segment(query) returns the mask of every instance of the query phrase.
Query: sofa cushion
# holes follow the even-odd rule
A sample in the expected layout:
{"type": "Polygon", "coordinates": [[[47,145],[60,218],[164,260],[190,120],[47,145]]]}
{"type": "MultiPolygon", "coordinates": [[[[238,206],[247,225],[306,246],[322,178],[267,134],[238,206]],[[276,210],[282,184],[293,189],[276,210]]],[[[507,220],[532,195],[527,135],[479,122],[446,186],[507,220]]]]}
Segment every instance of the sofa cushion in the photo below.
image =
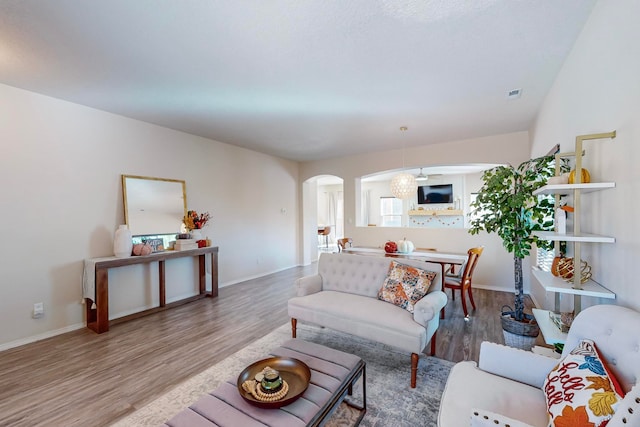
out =
{"type": "MultiPolygon", "coordinates": [[[[322,278],[322,291],[338,291],[376,298],[381,286],[388,274],[391,259],[383,256],[368,256],[345,253],[321,253],[318,263],[318,273],[322,278]]],[[[402,259],[400,263],[414,266],[414,267],[440,270],[440,265],[417,259],[402,259]]],[[[438,274],[430,291],[441,289],[440,274],[438,274]]]]}
{"type": "Polygon", "coordinates": [[[414,312],[414,305],[425,296],[437,273],[392,261],[389,267],[388,273],[378,294],[378,299],[398,306],[412,313],[414,312]]]}
{"type": "Polygon", "coordinates": [[[421,325],[413,320],[412,314],[395,306],[373,298],[367,298],[354,294],[332,291],[323,291],[311,295],[291,298],[288,303],[288,312],[291,317],[375,341],[413,353],[419,353],[423,351],[427,343],[426,329],[421,325]]]}
{"type": "Polygon", "coordinates": [[[505,416],[536,427],[546,427],[548,423],[544,393],[538,388],[534,387],[480,370],[473,361],[457,363],[450,372],[440,406],[438,425],[444,427],[469,426],[473,408],[478,408],[505,416]]]}
{"type": "Polygon", "coordinates": [[[549,374],[545,382],[544,387],[549,414],[551,419],[550,425],[591,425],[597,427],[604,426],[610,420],[624,395],[615,377],[611,374],[604,361],[600,356],[593,341],[589,340],[584,340],[563,359],[558,364],[549,374]]]}
{"type": "Polygon", "coordinates": [[[318,263],[318,273],[322,278],[322,291],[338,291],[376,298],[378,292],[388,272],[390,263],[390,259],[382,257],[365,256],[342,253],[338,254],[322,253],[318,263]]]}

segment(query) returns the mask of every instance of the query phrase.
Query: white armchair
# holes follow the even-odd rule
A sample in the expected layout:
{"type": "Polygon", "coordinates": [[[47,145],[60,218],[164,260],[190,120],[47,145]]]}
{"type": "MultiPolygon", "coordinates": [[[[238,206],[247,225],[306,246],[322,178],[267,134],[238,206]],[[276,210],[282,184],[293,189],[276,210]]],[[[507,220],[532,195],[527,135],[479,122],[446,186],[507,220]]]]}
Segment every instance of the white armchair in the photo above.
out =
{"type": "MultiPolygon", "coordinates": [[[[497,426],[526,427],[547,427],[549,420],[542,386],[547,375],[559,361],[555,359],[493,343],[483,342],[478,363],[466,361],[456,364],[451,372],[441,400],[438,422],[439,427],[497,426]]],[[[627,308],[611,305],[598,305],[586,309],[576,317],[569,332],[562,357],[566,355],[584,339],[592,339],[626,394],[607,427],[640,426],[640,386],[636,386],[640,373],[640,313],[627,308]]]]}

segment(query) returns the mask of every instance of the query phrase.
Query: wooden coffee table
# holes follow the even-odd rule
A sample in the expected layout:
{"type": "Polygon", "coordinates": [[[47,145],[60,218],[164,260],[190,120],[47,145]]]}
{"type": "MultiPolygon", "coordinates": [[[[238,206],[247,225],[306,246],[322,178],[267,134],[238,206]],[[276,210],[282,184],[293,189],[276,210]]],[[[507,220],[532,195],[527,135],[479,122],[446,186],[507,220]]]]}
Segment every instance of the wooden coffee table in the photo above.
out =
{"type": "Polygon", "coordinates": [[[284,357],[297,359],[305,363],[311,370],[311,379],[308,387],[301,397],[289,405],[274,409],[260,408],[249,403],[242,398],[238,390],[236,377],[231,378],[167,421],[164,426],[178,427],[230,425],[248,427],[298,427],[323,425],[342,401],[361,411],[354,425],[359,425],[366,412],[366,366],[364,361],[357,356],[298,339],[292,339],[276,348],[263,358],[284,357]],[[357,405],[345,399],[346,395],[351,393],[353,386],[362,376],[362,405],[357,405]]]}

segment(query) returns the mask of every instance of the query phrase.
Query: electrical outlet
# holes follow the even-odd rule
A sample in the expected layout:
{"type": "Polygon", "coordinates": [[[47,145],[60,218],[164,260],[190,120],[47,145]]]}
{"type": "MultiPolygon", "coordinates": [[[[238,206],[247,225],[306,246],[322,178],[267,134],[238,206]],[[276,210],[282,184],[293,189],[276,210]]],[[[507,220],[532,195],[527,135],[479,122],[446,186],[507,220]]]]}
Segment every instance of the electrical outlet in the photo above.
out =
{"type": "Polygon", "coordinates": [[[37,303],[35,303],[33,307],[33,312],[32,316],[35,320],[44,316],[44,304],[41,302],[37,303]]]}

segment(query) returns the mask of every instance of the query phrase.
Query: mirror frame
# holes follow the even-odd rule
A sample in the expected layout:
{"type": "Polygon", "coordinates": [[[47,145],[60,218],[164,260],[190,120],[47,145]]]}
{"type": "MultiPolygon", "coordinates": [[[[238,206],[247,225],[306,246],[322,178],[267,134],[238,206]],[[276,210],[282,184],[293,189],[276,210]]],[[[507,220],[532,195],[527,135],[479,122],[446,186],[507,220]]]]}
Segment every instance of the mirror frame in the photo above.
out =
{"type": "Polygon", "coordinates": [[[134,237],[135,236],[158,235],[176,234],[176,231],[162,230],[156,233],[150,234],[136,234],[135,230],[131,230],[131,225],[129,219],[129,215],[128,210],[129,204],[127,200],[127,188],[126,183],[127,179],[133,179],[177,183],[181,184],[182,189],[183,207],[183,218],[187,213],[186,183],[184,180],[182,180],[135,175],[121,174],[123,198],[123,203],[125,222],[129,227],[134,237]]]}

